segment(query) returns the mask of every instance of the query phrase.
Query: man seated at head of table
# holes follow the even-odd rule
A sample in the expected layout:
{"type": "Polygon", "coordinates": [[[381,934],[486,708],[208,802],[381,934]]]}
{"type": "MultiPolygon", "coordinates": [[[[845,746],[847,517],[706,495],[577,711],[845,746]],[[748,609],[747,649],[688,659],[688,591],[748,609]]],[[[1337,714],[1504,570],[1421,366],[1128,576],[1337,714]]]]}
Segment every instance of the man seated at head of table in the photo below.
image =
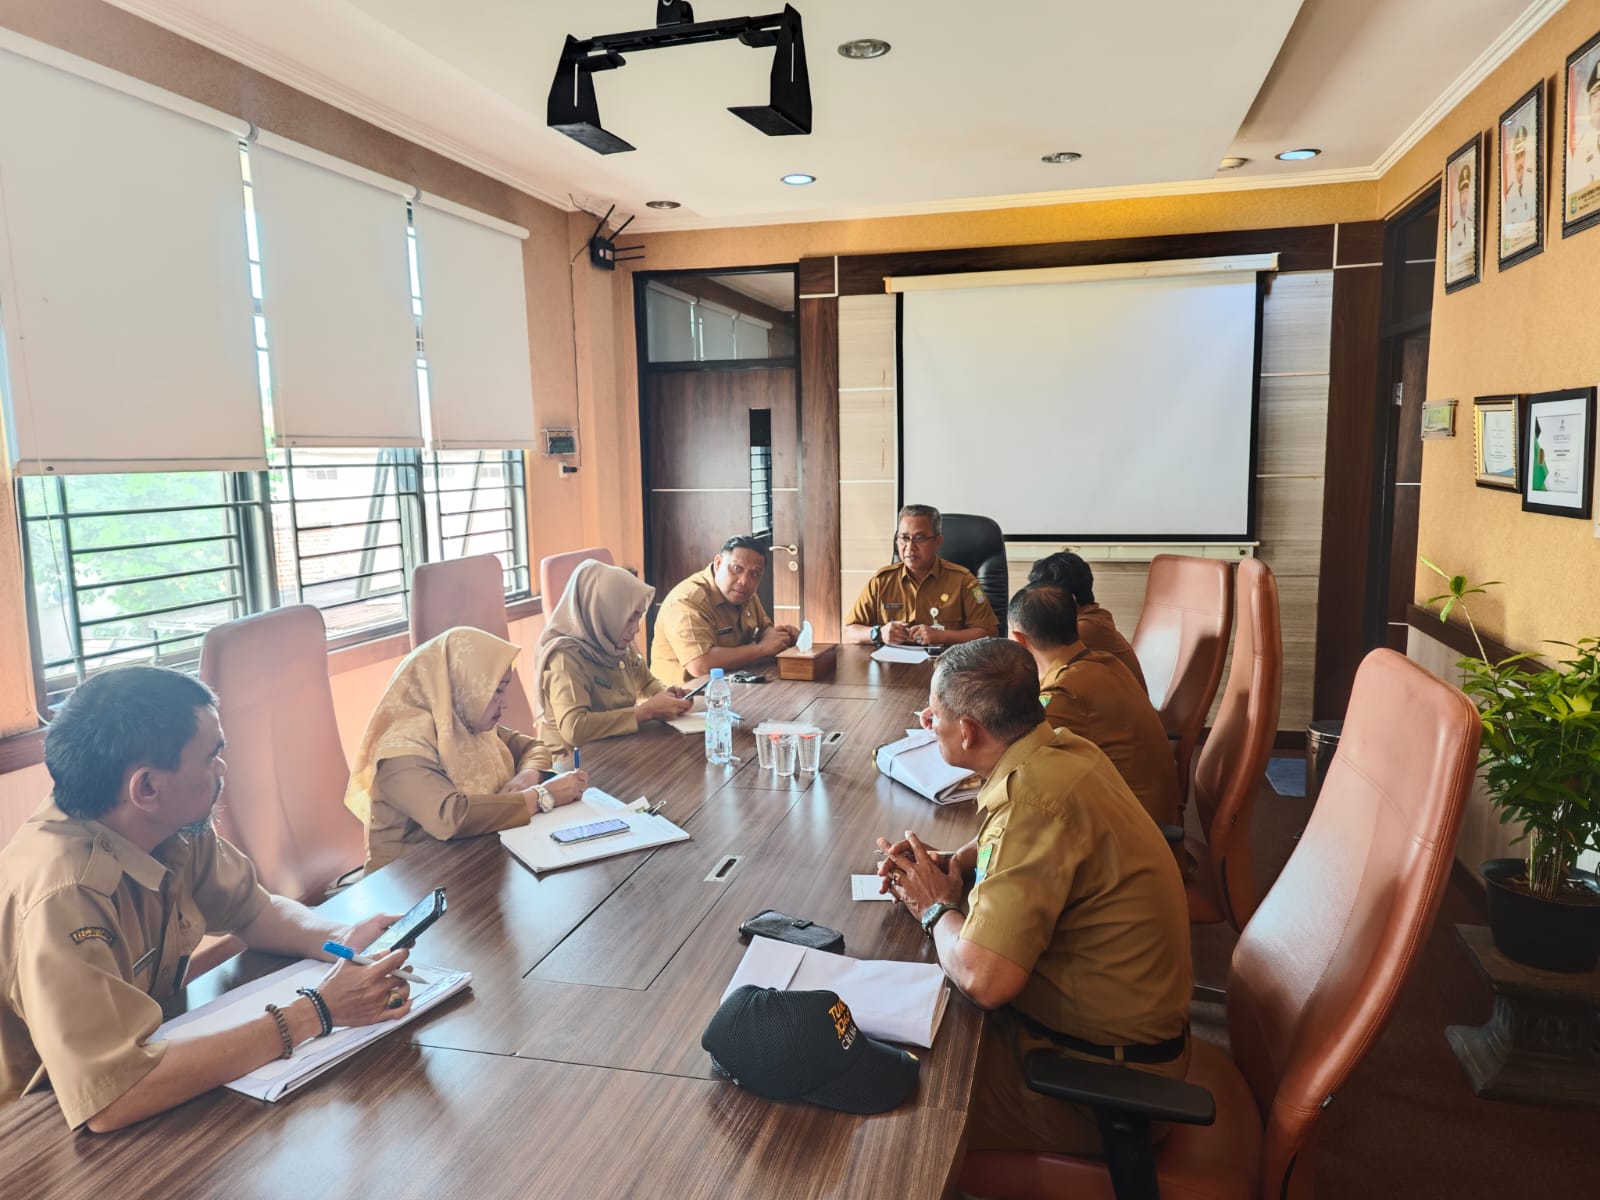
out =
{"type": "Polygon", "coordinates": [[[1075,602],[1080,638],[1089,649],[1112,654],[1127,668],[1141,687],[1147,689],[1141,665],[1135,652],[1118,630],[1110,612],[1095,601],[1093,572],[1086,561],[1076,554],[1062,551],[1038,560],[1030,570],[1028,583],[1049,582],[1066,588],[1075,602]]]}
{"type": "Polygon", "coordinates": [[[663,684],[651,674],[634,643],[655,590],[624,569],[587,558],[574,570],[538,641],[535,671],[541,739],[553,754],[564,754],[593,740],[635,733],[643,721],[673,719],[692,709],[692,700],[682,698],[683,688],[663,684]]]}
{"type": "Polygon", "coordinates": [[[209,821],[225,784],[224,742],[213,695],[204,684],[172,670],[138,666],[108,670],[81,685],[48,729],[43,753],[55,790],[0,854],[0,1084],[0,1105],[49,1083],[69,1124],[103,1133],[149,1117],[264,1065],[335,1026],[359,1026],[406,1014],[410,1003],[406,980],[393,974],[408,955],[397,950],[366,966],[338,961],[321,948],[329,940],[365,947],[398,918],[380,914],[352,927],[337,925],[292,900],[265,892],[248,858],[214,832],[209,821]],[[162,1020],[161,1003],[182,989],[189,958],[207,932],[232,932],[254,950],[337,963],[315,990],[232,1028],[177,1041],[151,1041],[162,1020]]]}
{"type": "Polygon", "coordinates": [[[1016,642],[988,639],[946,651],[935,671],[923,724],[934,731],[944,759],[987,778],[977,802],[983,820],[976,838],[952,853],[930,849],[912,832],[894,846],[882,838],[884,884],[933,939],[943,971],[980,1007],[987,1011],[974,1080],[967,1135],[969,1147],[1088,1154],[1101,1152],[1100,1132],[1090,1112],[1029,1090],[1024,1078],[1026,1053],[1048,1047],[1092,1062],[1116,1062],[1171,1078],[1183,1078],[1189,1058],[1187,1015],[1192,987],[1188,911],[1179,870],[1159,831],[1105,755],[1084,738],[1041,722],[1035,664],[1016,642]]]}
{"type": "Polygon", "coordinates": [[[1145,690],[1114,655],[1088,648],[1081,638],[1074,602],[1066,588],[1048,583],[1034,583],[1013,595],[1008,610],[1008,636],[1031,654],[1039,674],[1039,698],[1047,722],[1054,728],[1067,728],[1096,744],[1106,755],[1158,826],[1179,824],[1181,799],[1172,753],[1165,729],[1145,690]]]}
{"type": "Polygon", "coordinates": [[[587,781],[581,770],[546,778],[552,762],[549,750],[535,737],[500,725],[519,647],[477,628],[455,627],[418,646],[400,663],[365,729],[344,802],[365,826],[368,871],[376,870],[425,842],[476,836],[526,824],[532,814],[580,799],[587,781]]]}
{"type": "Polygon", "coordinates": [[[901,560],[877,571],[863,587],[847,620],[843,637],[849,643],[939,645],[966,642],[998,633],[998,620],[974,575],[965,568],[937,556],[943,541],[940,511],[928,505],[907,505],[899,511],[895,544],[901,560]]]}
{"type": "Polygon", "coordinates": [[[774,625],[757,593],[768,564],[768,549],[758,540],[749,536],[734,536],[726,540],[708,567],[680,582],[668,592],[656,617],[650,667],[655,677],[669,684],[680,684],[709,673],[713,668],[738,669],[792,647],[799,631],[791,625],[774,625]]]}

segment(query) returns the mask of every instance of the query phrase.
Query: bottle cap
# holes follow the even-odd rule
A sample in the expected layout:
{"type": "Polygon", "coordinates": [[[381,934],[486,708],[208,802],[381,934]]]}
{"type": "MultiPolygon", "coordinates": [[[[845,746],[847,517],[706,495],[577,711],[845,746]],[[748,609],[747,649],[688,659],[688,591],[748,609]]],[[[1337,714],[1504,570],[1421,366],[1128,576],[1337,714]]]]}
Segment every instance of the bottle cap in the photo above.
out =
{"type": "Polygon", "coordinates": [[[711,679],[715,680],[724,678],[724,668],[716,667],[711,670],[710,675],[711,679]]]}

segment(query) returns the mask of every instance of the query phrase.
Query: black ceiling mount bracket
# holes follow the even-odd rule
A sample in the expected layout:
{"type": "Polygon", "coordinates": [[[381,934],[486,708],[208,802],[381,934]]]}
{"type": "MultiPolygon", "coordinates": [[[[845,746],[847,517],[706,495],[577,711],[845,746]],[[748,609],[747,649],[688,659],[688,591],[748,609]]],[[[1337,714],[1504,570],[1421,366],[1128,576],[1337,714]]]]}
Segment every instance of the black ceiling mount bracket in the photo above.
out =
{"type": "Polygon", "coordinates": [[[658,0],[656,28],[578,39],[568,34],[548,97],[547,124],[600,154],[611,154],[634,150],[634,146],[601,126],[593,76],[598,71],[618,69],[626,64],[625,53],[734,39],[751,48],[774,48],[768,105],[730,107],[729,111],[770,137],[811,133],[812,108],[800,13],[788,4],[781,13],[703,22],[694,22],[692,7],[684,0],[658,0]]]}

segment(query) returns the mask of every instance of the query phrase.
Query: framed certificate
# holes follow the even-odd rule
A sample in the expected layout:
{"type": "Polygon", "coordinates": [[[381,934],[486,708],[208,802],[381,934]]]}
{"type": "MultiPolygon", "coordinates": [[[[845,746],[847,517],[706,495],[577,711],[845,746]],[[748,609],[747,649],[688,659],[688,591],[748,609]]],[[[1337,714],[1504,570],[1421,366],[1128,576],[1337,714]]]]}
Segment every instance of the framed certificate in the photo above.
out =
{"type": "Polygon", "coordinates": [[[1480,487],[1516,491],[1520,490],[1517,426],[1518,410],[1522,397],[1518,395],[1476,397],[1474,403],[1475,483],[1480,487]]]}
{"type": "Polygon", "coordinates": [[[1544,244],[1544,147],[1545,82],[1542,78],[1501,116],[1498,127],[1499,269],[1504,270],[1541,252],[1544,244]]]}
{"type": "Polygon", "coordinates": [[[1522,479],[1522,510],[1588,520],[1591,512],[1592,496],[1596,391],[1593,387],[1532,394],[1523,398],[1519,424],[1522,479]]]}
{"type": "Polygon", "coordinates": [[[1477,135],[1448,157],[1443,178],[1444,233],[1444,281],[1446,294],[1477,283],[1481,277],[1481,197],[1482,135],[1477,135]]]}
{"type": "Polygon", "coordinates": [[[1570,236],[1600,221],[1600,34],[1596,34],[1569,55],[1566,61],[1563,135],[1562,237],[1570,236]]]}

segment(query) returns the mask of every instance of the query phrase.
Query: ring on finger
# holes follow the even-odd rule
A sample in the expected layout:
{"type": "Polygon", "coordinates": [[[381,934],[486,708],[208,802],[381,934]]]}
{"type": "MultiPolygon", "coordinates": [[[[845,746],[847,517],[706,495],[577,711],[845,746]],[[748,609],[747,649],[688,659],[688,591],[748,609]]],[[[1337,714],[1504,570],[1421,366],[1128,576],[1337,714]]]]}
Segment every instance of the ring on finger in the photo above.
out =
{"type": "Polygon", "coordinates": [[[385,1006],[389,1010],[397,1009],[403,1006],[405,1002],[405,997],[398,987],[394,987],[389,990],[385,1006]]]}

